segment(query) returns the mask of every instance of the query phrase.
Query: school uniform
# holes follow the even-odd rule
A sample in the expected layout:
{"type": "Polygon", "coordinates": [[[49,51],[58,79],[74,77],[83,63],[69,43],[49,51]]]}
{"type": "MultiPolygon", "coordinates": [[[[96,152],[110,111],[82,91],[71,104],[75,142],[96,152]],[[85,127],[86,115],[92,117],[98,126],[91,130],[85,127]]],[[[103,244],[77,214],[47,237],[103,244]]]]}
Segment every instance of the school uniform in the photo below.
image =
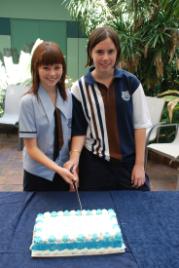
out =
{"type": "MultiPolygon", "coordinates": [[[[37,96],[33,94],[27,94],[22,97],[20,106],[19,129],[19,134],[21,138],[36,138],[39,149],[49,158],[53,160],[54,146],[54,133],[55,125],[54,112],[55,108],[49,96],[40,84],[37,96]]],[[[71,128],[72,108],[72,104],[71,93],[67,92],[68,97],[66,101],[63,100],[58,90],[57,89],[57,94],[56,107],[60,110],[61,114],[61,122],[63,133],[63,145],[59,152],[59,154],[55,161],[59,166],[63,166],[63,165],[69,158],[69,144],[71,136],[71,128]]],[[[43,165],[36,161],[31,158],[28,153],[24,146],[23,153],[23,167],[26,173],[31,175],[37,178],[43,179],[43,183],[47,183],[47,190],[54,180],[55,172],[49,169],[43,165]]],[[[62,179],[61,179],[65,186],[68,187],[67,183],[62,179]]]]}
{"type": "MultiPolygon", "coordinates": [[[[124,177],[128,178],[126,181],[126,189],[131,189],[131,174],[135,159],[135,148],[134,131],[138,128],[147,128],[152,125],[143,89],[139,80],[132,74],[124,70],[115,68],[114,77],[112,82],[108,88],[94,79],[91,73],[94,68],[91,68],[87,74],[79,79],[72,87],[73,103],[72,136],[86,135],[85,146],[80,158],[79,172],[80,176],[80,189],[93,190],[124,188],[123,183],[124,177]],[[128,162],[128,174],[124,176],[126,165],[128,162]],[[111,185],[111,181],[115,182],[111,185]],[[117,168],[121,166],[120,170],[117,168]]],[[[147,183],[148,178],[145,179],[147,183]]]]}

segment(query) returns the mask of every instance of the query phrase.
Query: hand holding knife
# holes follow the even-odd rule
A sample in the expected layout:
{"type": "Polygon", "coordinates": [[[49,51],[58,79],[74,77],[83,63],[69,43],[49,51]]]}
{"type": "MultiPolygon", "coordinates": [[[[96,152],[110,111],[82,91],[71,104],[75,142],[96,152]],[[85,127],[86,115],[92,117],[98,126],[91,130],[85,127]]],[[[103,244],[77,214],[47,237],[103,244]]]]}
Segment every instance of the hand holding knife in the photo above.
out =
{"type": "MultiPolygon", "coordinates": [[[[78,188],[75,181],[73,181],[73,186],[75,190],[77,196],[77,200],[79,205],[80,210],[82,211],[82,205],[78,190],[78,188]]],[[[70,172],[73,173],[73,169],[74,167],[73,165],[70,169],[70,172]]]]}

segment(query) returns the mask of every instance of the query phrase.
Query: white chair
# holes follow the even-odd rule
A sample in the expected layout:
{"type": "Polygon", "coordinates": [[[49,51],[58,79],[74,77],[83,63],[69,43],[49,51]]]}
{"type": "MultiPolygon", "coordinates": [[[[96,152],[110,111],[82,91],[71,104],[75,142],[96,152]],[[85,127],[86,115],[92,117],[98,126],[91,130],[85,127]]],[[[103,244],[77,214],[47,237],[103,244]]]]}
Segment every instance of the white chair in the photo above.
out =
{"type": "Polygon", "coordinates": [[[151,127],[147,129],[147,139],[148,137],[147,143],[153,141],[157,138],[158,134],[158,128],[156,128],[156,127],[158,123],[159,125],[162,114],[163,109],[165,104],[165,100],[161,98],[156,97],[152,97],[148,96],[146,97],[149,110],[151,118],[152,124],[152,126],[151,127]]]}
{"type": "MultiPolygon", "coordinates": [[[[172,142],[164,143],[156,143],[146,144],[146,164],[147,166],[148,151],[151,150],[160,155],[167,157],[170,161],[171,164],[171,162],[175,162],[179,163],[179,124],[164,124],[160,125],[157,125],[157,128],[161,128],[175,126],[176,128],[176,134],[174,139],[172,142]]],[[[177,182],[176,189],[179,190],[179,166],[177,169],[177,182]]],[[[150,139],[149,137],[148,142],[150,139]]]]}
{"type": "Polygon", "coordinates": [[[0,117],[0,124],[5,125],[13,126],[18,127],[19,112],[20,104],[20,100],[23,95],[27,90],[26,86],[25,86],[21,84],[19,85],[9,85],[6,90],[5,98],[4,113],[2,117],[0,117]]]}
{"type": "MultiPolygon", "coordinates": [[[[25,85],[21,84],[17,85],[9,85],[6,90],[5,98],[4,113],[2,117],[0,117],[0,125],[3,125],[10,126],[18,128],[19,115],[20,103],[21,97],[27,92],[27,88],[25,85]]],[[[22,150],[23,144],[23,140],[19,138],[18,147],[19,150],[22,150]]]]}

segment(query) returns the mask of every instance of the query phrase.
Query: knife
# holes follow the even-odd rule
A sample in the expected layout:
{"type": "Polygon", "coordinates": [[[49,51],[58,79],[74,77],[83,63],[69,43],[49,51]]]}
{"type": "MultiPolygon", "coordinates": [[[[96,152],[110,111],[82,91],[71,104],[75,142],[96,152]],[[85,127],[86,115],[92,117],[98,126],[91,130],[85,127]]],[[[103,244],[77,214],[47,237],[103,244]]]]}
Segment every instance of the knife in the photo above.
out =
{"type": "MultiPolygon", "coordinates": [[[[78,189],[75,183],[75,181],[73,181],[73,185],[76,193],[77,199],[79,206],[80,210],[82,211],[83,208],[82,207],[81,199],[80,198],[78,189]]],[[[73,165],[70,169],[70,172],[73,173],[73,165]]]]}

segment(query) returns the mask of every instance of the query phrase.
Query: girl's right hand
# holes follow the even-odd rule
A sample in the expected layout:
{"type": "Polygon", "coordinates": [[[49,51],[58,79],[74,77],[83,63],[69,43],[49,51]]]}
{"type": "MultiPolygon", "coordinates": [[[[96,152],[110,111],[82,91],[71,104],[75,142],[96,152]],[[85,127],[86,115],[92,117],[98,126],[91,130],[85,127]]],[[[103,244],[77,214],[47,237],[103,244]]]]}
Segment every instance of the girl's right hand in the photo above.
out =
{"type": "MultiPolygon", "coordinates": [[[[69,160],[70,161],[67,161],[64,165],[65,168],[67,169],[75,176],[76,180],[75,183],[77,188],[78,186],[79,188],[79,184],[78,169],[78,165],[73,162],[73,161],[69,160]]],[[[70,189],[68,190],[72,191],[75,191],[74,186],[75,185],[70,185],[70,189]]]]}
{"type": "Polygon", "coordinates": [[[61,177],[71,186],[69,187],[73,187],[73,184],[74,182],[77,183],[77,179],[75,175],[66,168],[64,168],[60,167],[60,168],[59,172],[58,172],[61,177]]]}

